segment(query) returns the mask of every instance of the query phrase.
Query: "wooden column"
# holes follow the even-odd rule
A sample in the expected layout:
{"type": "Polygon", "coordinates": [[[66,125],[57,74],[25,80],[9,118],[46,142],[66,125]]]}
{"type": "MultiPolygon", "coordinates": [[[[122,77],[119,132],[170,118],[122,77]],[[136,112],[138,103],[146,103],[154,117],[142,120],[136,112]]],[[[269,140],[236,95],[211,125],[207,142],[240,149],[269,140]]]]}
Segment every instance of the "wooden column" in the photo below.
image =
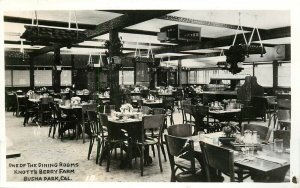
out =
{"type": "Polygon", "coordinates": [[[275,91],[278,87],[278,62],[279,61],[275,60],[273,62],[273,92],[275,92],[275,91]]]}
{"type": "Polygon", "coordinates": [[[111,30],[109,33],[109,40],[111,45],[109,47],[108,52],[109,50],[110,64],[109,72],[110,94],[110,101],[112,105],[115,105],[116,109],[119,109],[121,105],[122,100],[119,83],[119,69],[115,64],[111,64],[113,63],[112,58],[115,56],[119,56],[120,47],[117,45],[115,45],[119,37],[118,31],[116,30],[111,30]]]}
{"type": "Polygon", "coordinates": [[[71,57],[71,75],[72,75],[71,80],[72,86],[74,83],[74,75],[75,65],[74,60],[74,56],[72,53],[70,59],[71,57]]]}
{"type": "MultiPolygon", "coordinates": [[[[54,92],[59,93],[60,91],[60,86],[61,88],[60,82],[61,84],[60,74],[61,76],[61,70],[57,70],[57,68],[55,68],[54,70],[53,68],[52,75],[52,79],[54,92]]],[[[54,67],[61,66],[62,66],[61,61],[60,52],[60,48],[55,48],[54,53],[54,60],[53,65],[54,67]]]]}
{"type": "Polygon", "coordinates": [[[178,61],[178,86],[181,87],[182,85],[182,77],[180,76],[182,76],[181,72],[182,74],[182,61],[180,58],[178,61]]]}
{"type": "Polygon", "coordinates": [[[153,90],[155,89],[156,75],[156,71],[151,71],[150,73],[149,71],[150,77],[150,89],[153,90]]]}
{"type": "Polygon", "coordinates": [[[30,89],[32,89],[33,91],[34,87],[34,65],[33,56],[30,56],[29,60],[30,68],[30,89]]]}

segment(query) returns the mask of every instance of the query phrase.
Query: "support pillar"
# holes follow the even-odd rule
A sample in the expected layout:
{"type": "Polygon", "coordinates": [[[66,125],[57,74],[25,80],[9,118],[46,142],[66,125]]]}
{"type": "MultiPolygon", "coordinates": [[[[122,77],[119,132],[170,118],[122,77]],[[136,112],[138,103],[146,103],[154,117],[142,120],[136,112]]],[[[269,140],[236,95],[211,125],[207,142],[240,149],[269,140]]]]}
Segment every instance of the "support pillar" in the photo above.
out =
{"type": "Polygon", "coordinates": [[[115,64],[112,59],[115,56],[120,56],[120,46],[117,44],[119,39],[119,34],[117,30],[111,30],[109,33],[109,39],[110,45],[108,50],[109,52],[109,60],[110,58],[109,67],[109,71],[110,95],[110,101],[112,105],[115,105],[116,109],[119,109],[121,105],[122,99],[122,97],[119,84],[119,70],[118,65],[115,64]]]}
{"type": "Polygon", "coordinates": [[[59,70],[58,71],[57,66],[62,66],[61,61],[60,52],[60,48],[56,48],[55,50],[54,48],[54,58],[53,67],[55,67],[52,72],[52,76],[53,88],[55,93],[59,93],[60,92],[61,84],[60,74],[61,76],[61,70],[59,70]]]}
{"type": "Polygon", "coordinates": [[[71,57],[71,75],[72,75],[71,79],[72,87],[74,85],[75,87],[74,83],[75,81],[74,77],[75,65],[74,60],[74,56],[72,53],[70,59],[71,57]]]}
{"type": "Polygon", "coordinates": [[[34,90],[34,65],[33,56],[30,56],[29,60],[30,66],[30,89],[34,90]]]}
{"type": "Polygon", "coordinates": [[[278,62],[279,61],[275,60],[273,62],[273,91],[275,94],[276,89],[277,91],[278,85],[278,62]]]}
{"type": "Polygon", "coordinates": [[[181,87],[182,87],[182,61],[180,58],[178,61],[178,86],[181,87]]]}

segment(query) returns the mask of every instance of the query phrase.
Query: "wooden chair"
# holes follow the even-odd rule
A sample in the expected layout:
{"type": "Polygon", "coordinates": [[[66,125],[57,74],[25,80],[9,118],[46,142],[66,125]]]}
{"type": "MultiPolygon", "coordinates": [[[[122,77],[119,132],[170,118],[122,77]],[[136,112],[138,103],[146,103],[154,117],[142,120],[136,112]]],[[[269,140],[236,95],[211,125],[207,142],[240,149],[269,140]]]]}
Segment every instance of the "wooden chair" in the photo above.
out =
{"type": "Polygon", "coordinates": [[[210,125],[209,122],[209,107],[207,106],[203,106],[193,105],[192,108],[192,113],[195,120],[194,133],[194,135],[196,135],[198,131],[205,131],[209,133],[211,132],[215,132],[217,129],[218,128],[214,125],[210,125]],[[203,120],[206,119],[206,121],[203,120]]]}
{"type": "Polygon", "coordinates": [[[192,119],[194,119],[193,114],[192,108],[192,104],[184,103],[182,103],[182,108],[183,120],[183,124],[189,123],[193,124],[196,122],[192,119]],[[189,119],[188,117],[189,115],[189,119]]]}
{"type": "MultiPolygon", "coordinates": [[[[160,114],[165,115],[165,110],[164,108],[152,108],[152,114],[154,115],[158,115],[160,114]]],[[[161,138],[162,148],[161,146],[162,152],[164,156],[165,161],[166,161],[166,157],[165,150],[163,144],[165,144],[165,142],[163,136],[159,137],[161,138]]],[[[154,137],[158,138],[158,135],[160,131],[156,129],[154,131],[152,128],[151,133],[152,137],[154,137]]],[[[161,133],[162,131],[162,135],[164,133],[167,128],[167,120],[166,115],[165,117],[164,123],[161,133]]],[[[152,147],[153,155],[154,157],[155,155],[155,153],[154,146],[152,147]]]]}
{"type": "MultiPolygon", "coordinates": [[[[235,180],[234,172],[234,168],[233,151],[213,145],[200,141],[200,145],[203,156],[207,178],[208,183],[209,182],[215,182],[214,177],[211,177],[211,170],[214,169],[219,171],[223,173],[228,176],[229,176],[230,180],[230,182],[234,182],[235,180]]],[[[222,174],[218,174],[219,176],[222,174]]]]}
{"type": "Polygon", "coordinates": [[[178,104],[177,105],[177,108],[180,112],[181,110],[181,106],[180,104],[183,99],[184,96],[183,91],[182,89],[177,89],[177,91],[173,91],[172,94],[174,97],[174,103],[178,104]]]}
{"type": "Polygon", "coordinates": [[[53,128],[52,138],[54,138],[56,131],[58,125],[59,127],[60,121],[58,111],[56,107],[56,105],[53,101],[51,104],[50,102],[50,106],[52,113],[51,117],[52,116],[49,126],[49,129],[48,136],[49,138],[53,128]]]}
{"type": "MultiPolygon", "coordinates": [[[[97,105],[95,104],[90,104],[86,105],[83,105],[82,108],[82,125],[85,126],[87,125],[91,131],[92,135],[91,133],[89,148],[88,153],[88,161],[90,158],[90,154],[91,154],[95,139],[96,139],[99,147],[100,143],[100,132],[99,121],[97,115],[97,105]]],[[[98,159],[99,154],[99,150],[97,146],[97,149],[96,164],[98,159]]]]}
{"type": "Polygon", "coordinates": [[[160,169],[161,173],[163,171],[161,161],[160,150],[162,146],[163,148],[161,141],[162,131],[164,120],[164,115],[159,114],[161,115],[144,116],[142,122],[142,132],[141,139],[139,139],[137,145],[139,149],[140,153],[140,160],[141,176],[143,176],[145,155],[145,147],[148,147],[154,145],[156,146],[158,152],[158,156],[160,169]],[[152,129],[158,129],[159,131],[158,138],[146,136],[146,134],[144,134],[147,130],[151,130],[152,129]]]}
{"type": "Polygon", "coordinates": [[[252,105],[254,109],[253,110],[254,114],[253,115],[255,119],[258,117],[260,117],[265,123],[266,121],[267,106],[268,104],[267,99],[261,97],[257,97],[255,96],[251,98],[251,107],[252,105]]]}
{"type": "Polygon", "coordinates": [[[45,124],[43,123],[49,124],[49,123],[51,120],[52,109],[51,108],[51,103],[53,103],[53,98],[51,97],[44,97],[46,98],[42,98],[40,99],[39,108],[39,124],[41,125],[45,124]]]}
{"type": "Polygon", "coordinates": [[[107,138],[103,133],[102,136],[103,143],[104,146],[101,152],[100,153],[99,165],[101,165],[103,160],[104,156],[105,155],[107,159],[107,164],[106,171],[109,172],[110,163],[112,152],[112,150],[116,148],[120,148],[121,150],[121,157],[123,157],[123,148],[125,145],[128,138],[125,136],[123,131],[117,126],[113,126],[108,120],[108,118],[106,114],[100,114],[100,123],[103,128],[106,127],[107,131],[107,138]]]}
{"type": "Polygon", "coordinates": [[[274,130],[273,134],[273,136],[274,134],[273,139],[279,138],[277,139],[283,139],[283,146],[286,148],[290,148],[290,140],[291,132],[287,130],[274,130]]]}
{"type": "Polygon", "coordinates": [[[22,97],[18,97],[17,93],[15,93],[16,103],[17,107],[16,108],[16,116],[19,116],[20,114],[24,115],[26,110],[25,107],[26,109],[26,98],[24,97],[20,98],[22,97]]]}
{"type": "Polygon", "coordinates": [[[200,182],[205,180],[202,176],[201,178],[200,170],[196,168],[195,162],[194,145],[193,141],[185,138],[173,136],[171,135],[165,135],[165,137],[167,148],[170,163],[171,171],[171,182],[200,182]],[[179,173],[178,170],[182,170],[179,173]]]}
{"type": "Polygon", "coordinates": [[[257,131],[258,135],[259,135],[262,142],[267,143],[269,142],[270,137],[271,133],[271,129],[269,127],[261,125],[253,124],[242,124],[241,131],[242,135],[243,135],[245,130],[256,131],[257,131]]]}
{"type": "MultiPolygon", "coordinates": [[[[39,106],[36,104],[29,101],[27,97],[25,99],[25,114],[23,124],[24,128],[25,127],[27,123],[28,125],[29,118],[34,119],[32,118],[38,117],[39,110],[39,106]]],[[[36,121],[38,120],[33,120],[36,121]]]]}
{"type": "Polygon", "coordinates": [[[291,110],[289,109],[278,109],[277,115],[278,121],[277,119],[278,123],[276,128],[275,126],[275,129],[283,129],[290,130],[291,113],[291,110]]]}
{"type": "Polygon", "coordinates": [[[77,123],[77,119],[73,119],[72,117],[69,117],[62,112],[57,103],[53,103],[53,112],[55,115],[55,119],[56,117],[57,121],[53,121],[53,123],[51,123],[49,128],[49,132],[48,136],[50,136],[51,132],[51,129],[54,128],[53,133],[53,139],[58,124],[58,137],[62,139],[60,140],[63,141],[65,131],[68,130],[69,134],[70,136],[70,134],[69,130],[72,129],[76,134],[76,129],[74,125],[77,123]]]}
{"type": "Polygon", "coordinates": [[[166,98],[164,99],[163,100],[163,106],[166,111],[166,117],[169,117],[170,119],[170,124],[173,125],[174,123],[173,115],[174,111],[174,98],[166,98]]]}
{"type": "Polygon", "coordinates": [[[174,124],[176,125],[169,126],[167,130],[169,136],[170,135],[178,137],[186,137],[191,136],[193,135],[192,128],[193,130],[193,126],[190,124],[174,124]]]}

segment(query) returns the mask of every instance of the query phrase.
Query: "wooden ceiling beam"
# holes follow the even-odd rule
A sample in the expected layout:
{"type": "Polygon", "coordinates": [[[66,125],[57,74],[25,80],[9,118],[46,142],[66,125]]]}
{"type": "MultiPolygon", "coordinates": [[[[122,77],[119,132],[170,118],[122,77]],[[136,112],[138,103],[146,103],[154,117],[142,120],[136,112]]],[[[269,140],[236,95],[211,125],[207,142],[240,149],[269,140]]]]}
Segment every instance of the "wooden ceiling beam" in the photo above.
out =
{"type": "MultiPolygon", "coordinates": [[[[140,23],[154,18],[160,17],[166,14],[173,12],[177,10],[157,10],[153,11],[149,10],[141,10],[139,11],[134,11],[129,14],[129,13],[100,24],[95,27],[95,29],[89,29],[85,30],[86,40],[89,39],[108,33],[109,33],[110,30],[120,30],[126,27],[140,23]]],[[[60,48],[66,46],[63,44],[55,44],[52,46],[44,47],[33,54],[34,56],[38,55],[52,51],[56,48],[60,48]]]]}
{"type": "MultiPolygon", "coordinates": [[[[39,25],[55,27],[61,27],[68,28],[68,22],[57,21],[47,20],[38,19],[39,25]]],[[[32,24],[32,19],[19,17],[5,16],[4,17],[4,22],[16,23],[23,24],[32,24]]],[[[81,29],[94,29],[96,26],[97,25],[87,24],[78,23],[78,28],[81,29]]],[[[75,23],[71,23],[71,27],[74,28],[76,28],[75,23]]]]}
{"type": "MultiPolygon", "coordinates": [[[[218,56],[221,54],[218,52],[212,52],[199,55],[201,54],[196,55],[198,54],[194,54],[183,56],[174,56],[170,57],[170,61],[175,60],[191,59],[205,58],[218,56]]],[[[169,60],[168,57],[164,57],[163,59],[162,57],[162,61],[167,61],[169,60]]]]}
{"type": "MultiPolygon", "coordinates": [[[[177,53],[183,51],[202,49],[207,49],[211,48],[228,46],[232,45],[232,44],[234,37],[233,35],[229,36],[216,38],[204,38],[199,42],[195,43],[185,44],[175,46],[165,47],[153,49],[153,53],[155,54],[168,53],[177,53]]],[[[278,28],[267,30],[260,31],[260,35],[262,40],[267,40],[272,39],[289,37],[291,36],[290,31],[291,33],[290,27],[281,27],[283,28],[278,28]]],[[[238,34],[236,43],[244,43],[243,40],[242,34],[238,34]]],[[[245,33],[246,38],[249,39],[251,34],[252,33],[245,33]]],[[[253,41],[258,41],[258,38],[256,34],[253,37],[253,41]]]]}
{"type": "Polygon", "coordinates": [[[96,37],[104,34],[109,33],[110,30],[120,30],[127,27],[146,21],[155,18],[160,17],[169,13],[176,11],[177,10],[154,10],[156,11],[150,10],[133,10],[123,15],[108,21],[100,24],[96,26],[96,28],[92,30],[86,30],[85,35],[86,33],[87,39],[88,39],[96,37]]]}
{"type": "MultiPolygon", "coordinates": [[[[178,22],[187,23],[198,25],[200,25],[216,27],[224,28],[236,30],[238,27],[238,25],[227,24],[223,23],[209,21],[194,19],[181,17],[169,15],[165,15],[161,17],[158,18],[164,20],[165,20],[178,22]]],[[[243,30],[247,31],[251,31],[254,29],[250,27],[243,26],[243,30]]]]}

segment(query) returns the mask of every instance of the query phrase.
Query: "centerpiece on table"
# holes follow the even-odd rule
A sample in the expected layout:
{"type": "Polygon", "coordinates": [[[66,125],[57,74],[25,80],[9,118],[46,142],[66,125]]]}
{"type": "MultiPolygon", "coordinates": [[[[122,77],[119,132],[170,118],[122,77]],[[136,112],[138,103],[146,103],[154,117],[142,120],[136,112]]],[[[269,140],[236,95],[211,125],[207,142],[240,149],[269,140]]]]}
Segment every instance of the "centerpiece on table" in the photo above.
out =
{"type": "Polygon", "coordinates": [[[150,93],[147,97],[147,100],[146,101],[150,102],[155,101],[155,97],[151,94],[150,93]]]}
{"type": "Polygon", "coordinates": [[[235,139],[235,134],[240,131],[240,129],[237,124],[233,124],[235,123],[228,122],[228,124],[227,125],[223,127],[223,130],[222,128],[224,135],[225,133],[225,137],[219,137],[219,141],[224,145],[226,145],[230,144],[231,141],[235,141],[236,137],[235,139]]]}
{"type": "Polygon", "coordinates": [[[133,108],[131,104],[127,103],[125,104],[123,104],[120,108],[121,113],[132,113],[133,112],[133,108]]]}
{"type": "Polygon", "coordinates": [[[74,106],[79,105],[81,100],[81,98],[79,97],[72,97],[71,100],[71,105],[74,106]]]}
{"type": "Polygon", "coordinates": [[[26,94],[26,96],[30,97],[28,98],[30,99],[34,98],[34,91],[33,90],[29,90],[26,94]]]}

